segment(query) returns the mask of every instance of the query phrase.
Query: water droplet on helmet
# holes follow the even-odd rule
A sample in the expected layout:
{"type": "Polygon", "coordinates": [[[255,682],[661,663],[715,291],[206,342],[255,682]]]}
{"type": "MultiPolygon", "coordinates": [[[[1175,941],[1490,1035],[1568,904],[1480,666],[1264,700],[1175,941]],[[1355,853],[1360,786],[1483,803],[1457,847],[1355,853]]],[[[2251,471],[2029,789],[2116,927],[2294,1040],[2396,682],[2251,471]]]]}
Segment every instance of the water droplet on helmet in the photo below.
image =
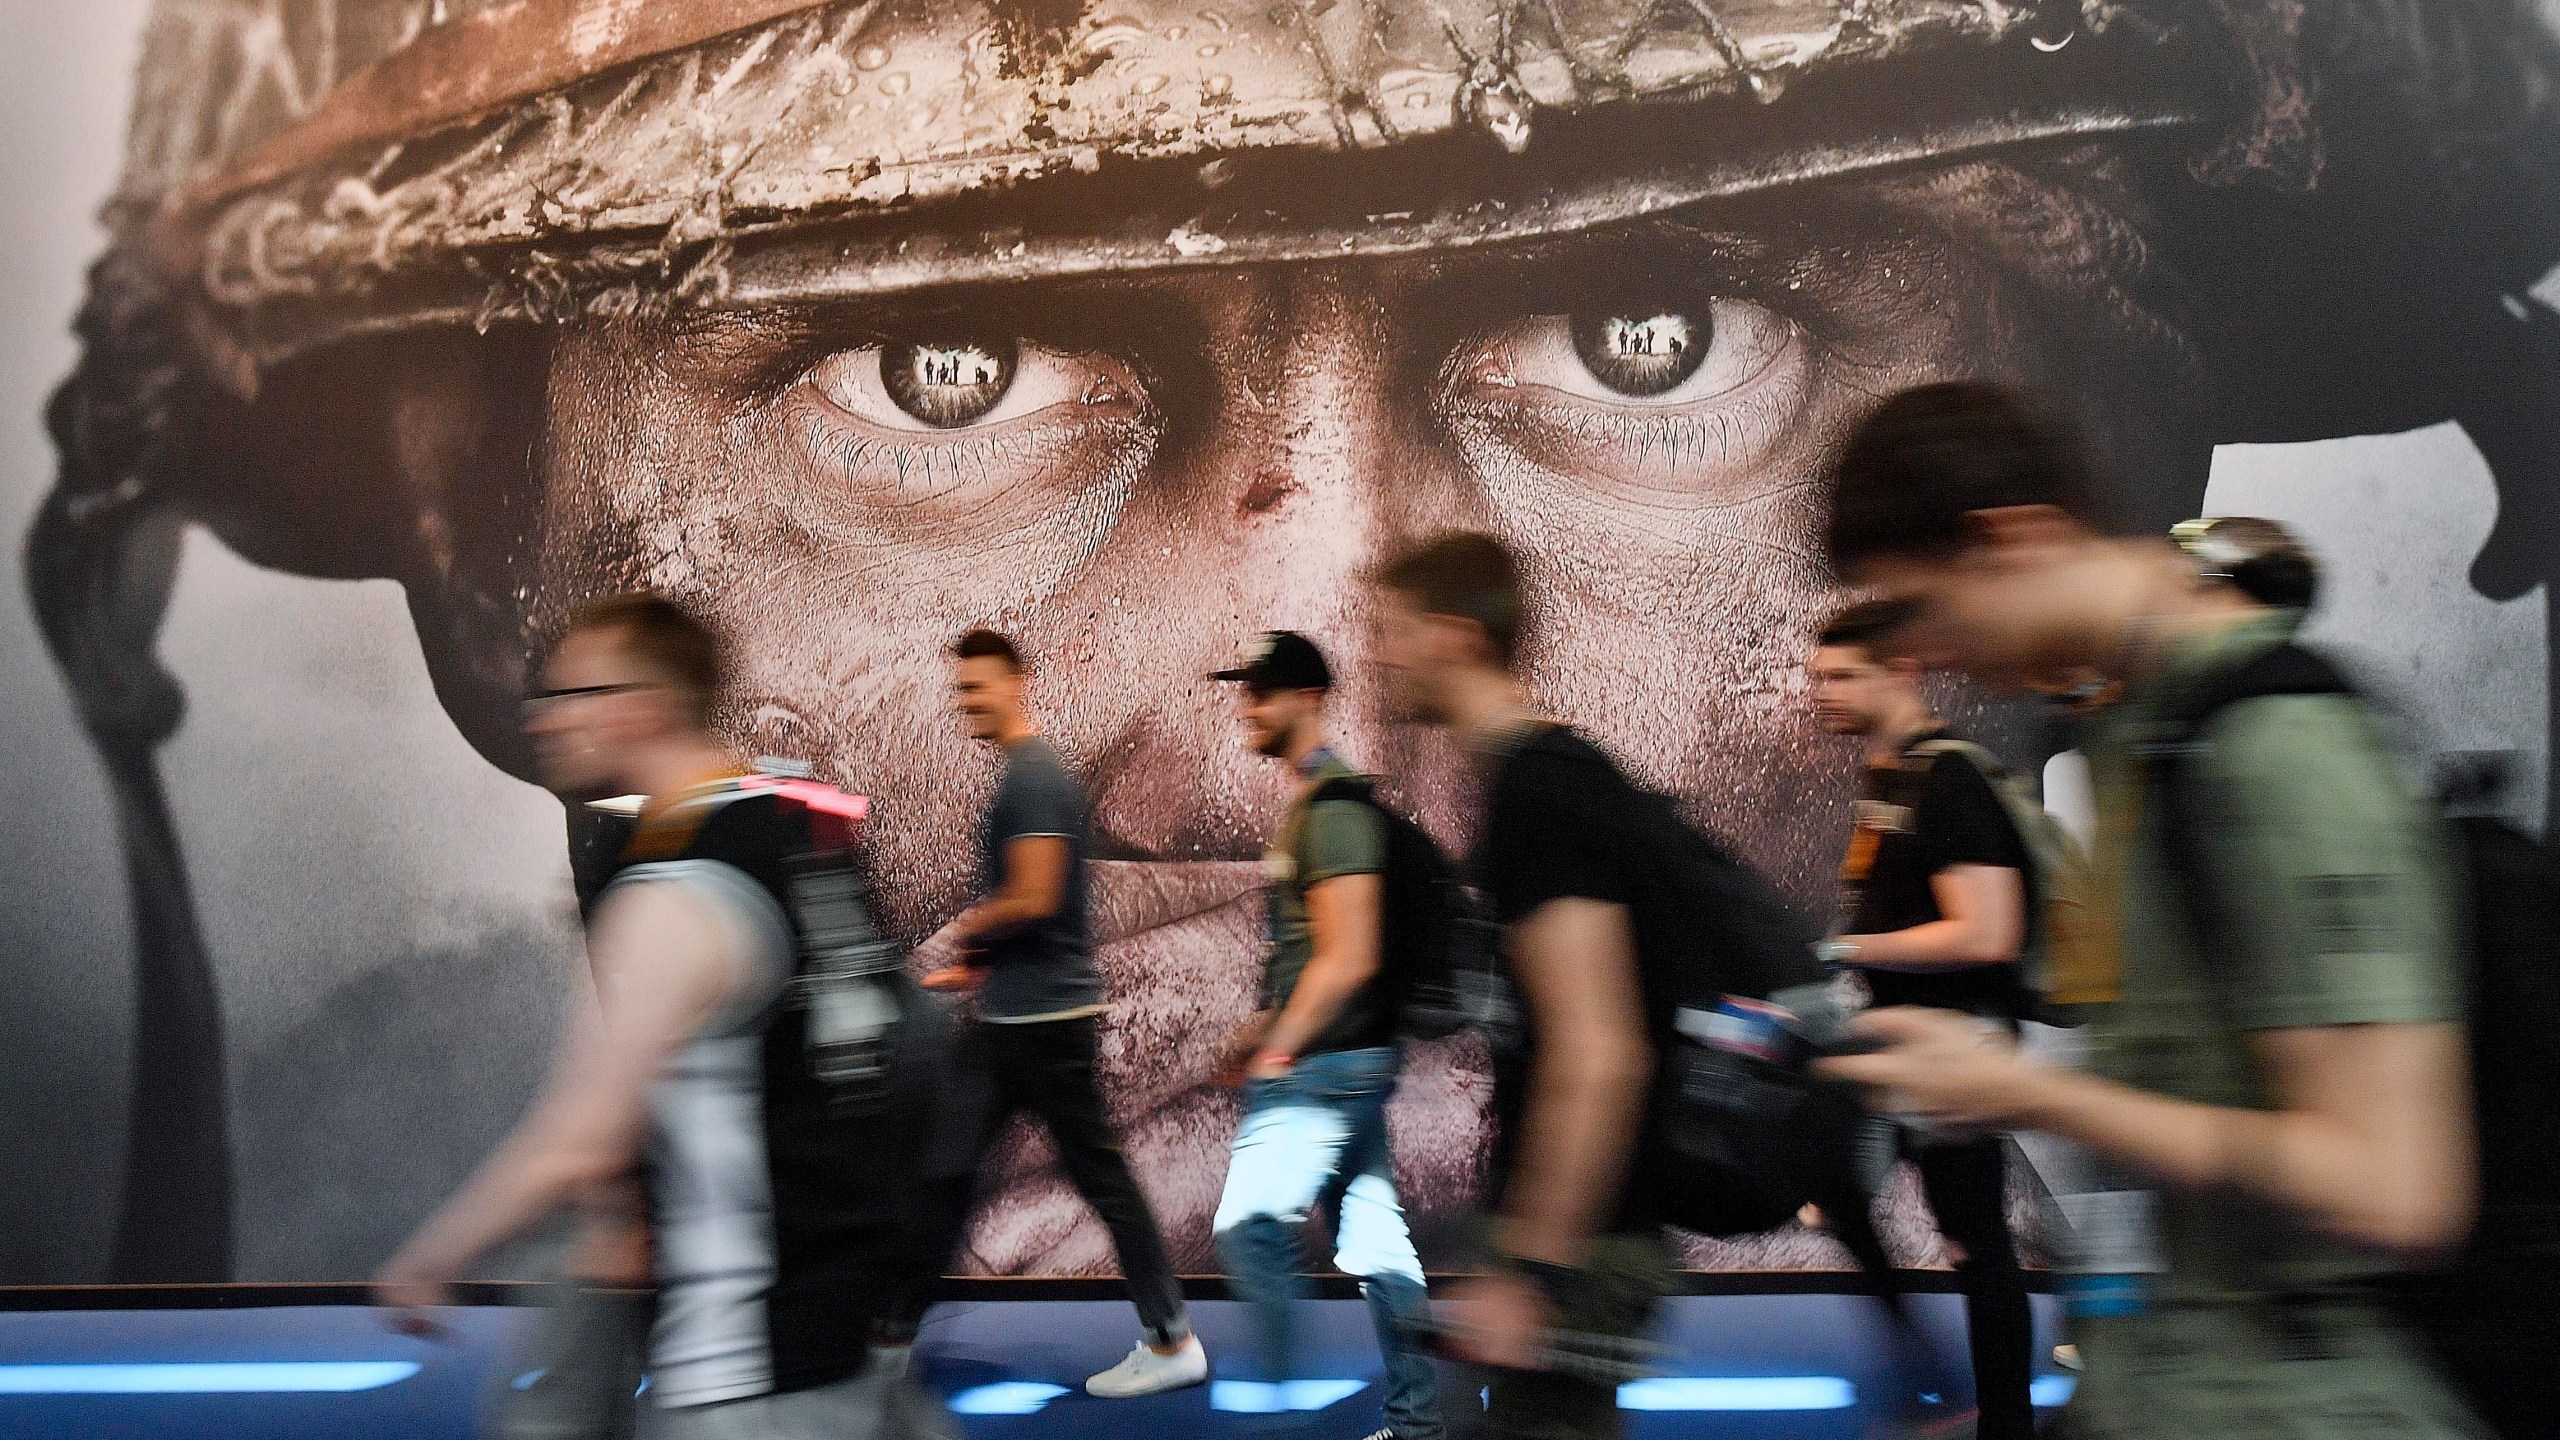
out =
{"type": "Polygon", "coordinates": [[[1140,77],[1132,86],[1133,93],[1139,95],[1152,95],[1163,91],[1170,83],[1169,77],[1160,73],[1150,73],[1140,77]]]}
{"type": "Polygon", "coordinates": [[[1236,167],[1231,157],[1222,156],[1204,163],[1199,169],[1197,178],[1202,187],[1213,189],[1221,187],[1233,179],[1236,167]]]}
{"type": "Polygon", "coordinates": [[[1479,106],[1478,119],[1488,133],[1509,153],[1518,154],[1525,150],[1531,138],[1531,124],[1528,108],[1507,94],[1499,91],[1484,95],[1479,106]]]}
{"type": "Polygon", "coordinates": [[[1189,258],[1195,258],[1222,253],[1227,244],[1220,236],[1196,231],[1187,223],[1169,232],[1166,242],[1179,254],[1189,258]]]}
{"type": "Polygon", "coordinates": [[[886,76],[879,83],[880,90],[888,96],[897,97],[905,95],[911,87],[911,79],[907,72],[900,71],[886,76]]]}
{"type": "Polygon", "coordinates": [[[891,52],[885,47],[875,44],[861,47],[855,54],[854,61],[857,68],[864,71],[875,71],[884,67],[891,60],[891,52]]]}

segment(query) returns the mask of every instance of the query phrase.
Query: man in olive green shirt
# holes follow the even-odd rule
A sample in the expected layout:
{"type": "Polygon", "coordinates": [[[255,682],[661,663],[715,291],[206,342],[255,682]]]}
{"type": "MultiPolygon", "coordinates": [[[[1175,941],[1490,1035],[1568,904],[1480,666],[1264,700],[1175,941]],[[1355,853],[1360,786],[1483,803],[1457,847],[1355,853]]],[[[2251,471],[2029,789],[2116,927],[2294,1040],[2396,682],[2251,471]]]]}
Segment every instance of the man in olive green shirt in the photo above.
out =
{"type": "Polygon", "coordinates": [[[1291,765],[1300,783],[1269,855],[1271,947],[1257,1012],[1239,1027],[1231,1045],[1244,1083],[1244,1115],[1212,1231],[1234,1289],[1254,1310],[1267,1409],[1296,1409],[1295,1317],[1299,1299],[1297,1229],[1324,1198],[1336,1212],[1336,1265],[1361,1281],[1386,1370],[1385,1425],[1371,1440],[1440,1440],[1434,1359],[1412,1349],[1406,1330],[1429,1319],[1424,1279],[1393,1184],[1386,1115],[1400,1067],[1394,999],[1381,979],[1388,830],[1359,773],[1332,751],[1323,718],[1331,671],[1312,640],[1285,630],[1257,638],[1240,664],[1211,678],[1240,684],[1248,738],[1259,753],[1291,765]]]}
{"type": "Polygon", "coordinates": [[[1899,1111],[1974,1130],[2039,1128],[2155,1181],[2167,1270],[2140,1311],[2093,1320],[2079,1337],[2087,1372],[2064,1429],[2081,1437],[2450,1437],[2482,1434],[2365,1281],[2456,1245],[2468,1225],[2475,1181],[2456,952],[2455,892],[2437,827],[2400,773],[2372,716],[2348,695],[2261,696],[2218,710],[2177,763],[2187,819],[2174,836],[2158,805],[2155,742],[2181,740],[2191,697],[2289,638],[2299,613],[2266,608],[2162,541],[2108,534],[2077,447],[2067,434],[1996,388],[1956,383],[1896,396],[1853,437],[1842,459],[1829,544],[1841,577],[1909,604],[1901,649],[1994,683],[2033,690],[2097,672],[2125,688],[2089,739],[2100,823],[2091,906],[2078,935],[2109,998],[2091,1024],[2094,1074],[2038,1064],[1961,1015],[1887,1010],[1865,1021],[1883,1051],[1826,1063],[1899,1111]],[[2212,877],[2215,943],[2202,944],[2176,877],[2212,877]],[[2183,868],[2172,844],[2201,846],[2183,868]]]}

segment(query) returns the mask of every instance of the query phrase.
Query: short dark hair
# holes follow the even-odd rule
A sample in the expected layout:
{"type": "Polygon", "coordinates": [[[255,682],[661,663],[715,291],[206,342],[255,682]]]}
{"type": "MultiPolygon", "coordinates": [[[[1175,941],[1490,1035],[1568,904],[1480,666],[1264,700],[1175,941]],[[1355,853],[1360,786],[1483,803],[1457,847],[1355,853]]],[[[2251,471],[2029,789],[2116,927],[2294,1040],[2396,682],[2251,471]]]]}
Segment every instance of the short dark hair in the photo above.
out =
{"type": "Polygon", "coordinates": [[[1002,660],[1011,671],[1017,674],[1023,673],[1026,667],[1018,649],[1008,637],[987,628],[973,628],[960,636],[949,648],[949,654],[955,659],[996,658],[1002,660]]]}
{"type": "Polygon", "coordinates": [[[725,647],[714,630],[685,607],[655,594],[632,592],[608,596],[588,602],[576,612],[564,633],[616,631],[626,651],[687,696],[694,721],[708,728],[726,677],[725,647]]]}
{"type": "Polygon", "coordinates": [[[2317,560],[2293,533],[2281,523],[2264,517],[2230,516],[2189,520],[2172,529],[2172,541],[2195,560],[2207,577],[2223,579],[2259,603],[2273,607],[2309,609],[2318,599],[2321,577],[2317,560]]]}
{"type": "Polygon", "coordinates": [[[1818,634],[1817,644],[1827,647],[1855,647],[1881,659],[1879,642],[1887,640],[1913,618],[1916,608],[1907,601],[1875,600],[1852,605],[1835,615],[1818,634]]]}
{"type": "Polygon", "coordinates": [[[1517,563],[1511,551],[1492,535],[1474,532],[1443,532],[1394,557],[1373,571],[1373,582],[1414,602],[1423,612],[1471,620],[1482,627],[1498,662],[1507,669],[1515,659],[1522,636],[1524,611],[1517,563]]]}
{"type": "Polygon", "coordinates": [[[1852,433],[1836,466],[1828,551],[1835,572],[1848,574],[1865,561],[1884,556],[1943,559],[1961,552],[1972,538],[1968,518],[1977,512],[2024,505],[2051,505],[2100,533],[2116,533],[2120,527],[2099,498],[2087,454],[2076,432],[2042,407],[2003,386],[1981,381],[1953,381],[1910,389],[1888,399],[1852,433]]]}

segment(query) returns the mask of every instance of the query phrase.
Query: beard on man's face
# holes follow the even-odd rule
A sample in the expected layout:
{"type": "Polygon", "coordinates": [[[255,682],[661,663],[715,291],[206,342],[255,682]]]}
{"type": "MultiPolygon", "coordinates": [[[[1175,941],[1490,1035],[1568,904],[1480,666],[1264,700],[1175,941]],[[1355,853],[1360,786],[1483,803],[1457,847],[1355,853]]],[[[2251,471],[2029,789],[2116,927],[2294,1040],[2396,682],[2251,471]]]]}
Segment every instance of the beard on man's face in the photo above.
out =
{"type": "MultiPolygon", "coordinates": [[[[1214,1267],[1207,1234],[1234,1129],[1233,1098],[1211,1082],[1217,1040],[1257,1003],[1260,855],[1290,795],[1290,777],[1238,742],[1231,699],[1200,677],[1227,660],[1237,636],[1280,627],[1309,633],[1335,661],[1329,733],[1448,845],[1464,842],[1477,788],[1418,673],[1379,664],[1375,560],[1437,529],[1488,529],[1520,555],[1532,630],[1518,670],[1534,704],[1590,733],[1644,782],[1672,792],[1801,900],[1825,893],[1850,779],[1808,713],[1801,656],[1833,595],[1815,544],[1827,458],[1876,393],[1934,378],[2017,368],[2012,336],[1945,297],[1998,290],[1961,252],[1878,222],[1869,238],[1656,227],[1597,264],[1594,245],[1466,267],[1375,263],[1037,287],[986,298],[1021,339],[950,321],[948,304],[715,320],[673,334],[639,321],[574,327],[554,351],[545,603],[638,584],[692,602],[733,639],[738,683],[720,721],[744,749],[813,760],[828,779],[875,796],[874,858],[891,922],[923,942],[968,899],[996,760],[949,723],[940,643],[970,625],[1000,622],[1032,661],[1031,708],[1092,799],[1094,940],[1109,999],[1105,1083],[1180,1266],[1214,1267]],[[924,371],[999,377],[934,399],[938,429],[896,410],[916,354],[971,356],[924,371]],[[1675,367],[1654,351],[1613,352],[1614,315],[1691,337],[1675,367]]],[[[965,1266],[1002,1273],[1107,1271],[1108,1240],[1047,1164],[1045,1140],[1018,1136],[999,1158],[965,1266]]],[[[1395,1126],[1408,1207],[1426,1227],[1467,1200],[1484,1137],[1482,1073],[1430,1050],[1409,1066],[1395,1126]]]]}
{"type": "Polygon", "coordinates": [[[1288,731],[1257,725],[1250,732],[1250,745],[1255,753],[1266,758],[1281,758],[1287,754],[1292,745],[1292,735],[1288,731]]]}

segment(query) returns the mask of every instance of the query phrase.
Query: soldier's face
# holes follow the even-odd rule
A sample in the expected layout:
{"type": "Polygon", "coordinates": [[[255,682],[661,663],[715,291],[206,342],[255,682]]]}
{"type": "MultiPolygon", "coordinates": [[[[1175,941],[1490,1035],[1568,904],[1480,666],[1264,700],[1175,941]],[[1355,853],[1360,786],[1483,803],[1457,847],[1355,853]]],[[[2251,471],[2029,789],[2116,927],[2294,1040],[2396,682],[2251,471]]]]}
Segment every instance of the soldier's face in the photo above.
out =
{"type": "MultiPolygon", "coordinates": [[[[928,933],[964,903],[992,763],[949,724],[940,645],[981,622],[1014,636],[1033,665],[1028,704],[1090,788],[1095,825],[1094,928],[1113,1007],[1106,1078],[1181,1265],[1202,1269],[1234,1112],[1211,1082],[1219,1035],[1254,1004],[1261,854],[1289,781],[1236,742],[1231,702],[1209,680],[1241,633],[1296,628],[1335,658],[1329,718],[1347,756],[1390,777],[1445,840],[1460,835],[1467,782],[1448,740],[1393,721],[1374,654],[1381,600],[1362,572],[1401,545],[1446,527],[1492,530],[1522,555],[1533,625],[1520,670],[1537,704],[1597,736],[1645,780],[1678,793],[1808,899],[1831,864],[1847,776],[1811,720],[1802,657],[1831,593],[1816,550],[1827,456],[1875,398],[1929,379],[2019,368],[1998,276],[1928,226],[1880,210],[1858,223],[1649,227],[1507,254],[1221,270],[944,293],[850,308],[594,323],[563,337],[552,377],[546,604],[636,583],[689,600],[734,638],[739,683],[724,718],[743,748],[818,761],[822,775],[878,797],[877,857],[896,921],[928,933]]],[[[1108,1268],[1103,1232],[1029,1153],[1013,1155],[973,1259],[991,1270],[1108,1268]]],[[[1429,1055],[1408,1074],[1397,1132],[1415,1210],[1446,1210],[1472,1183],[1482,1079],[1429,1055]]]]}

